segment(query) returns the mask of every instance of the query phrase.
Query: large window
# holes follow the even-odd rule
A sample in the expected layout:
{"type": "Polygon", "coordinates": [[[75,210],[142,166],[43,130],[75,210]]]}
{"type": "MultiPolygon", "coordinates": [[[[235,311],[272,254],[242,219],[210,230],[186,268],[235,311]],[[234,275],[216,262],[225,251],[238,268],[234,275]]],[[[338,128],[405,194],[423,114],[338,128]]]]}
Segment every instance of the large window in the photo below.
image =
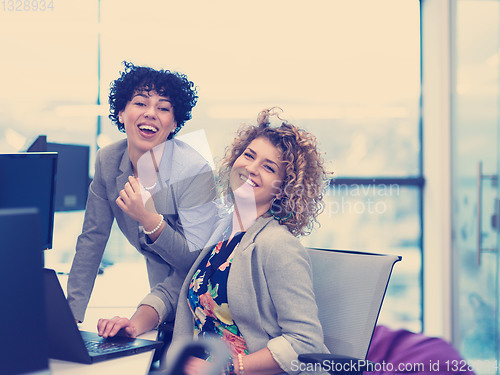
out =
{"type": "MultiPolygon", "coordinates": [[[[197,130],[205,133],[211,153],[217,161],[231,141],[239,124],[253,122],[261,108],[279,105],[288,120],[316,134],[328,166],[335,174],[326,196],[326,209],[320,218],[321,228],[302,240],[309,246],[400,254],[405,260],[396,266],[379,323],[421,330],[421,149],[419,111],[420,85],[420,17],[418,0],[325,0],[309,2],[269,1],[164,2],[150,1],[142,4],[108,0],[100,2],[54,2],[54,9],[46,12],[1,12],[0,46],[4,52],[0,74],[3,99],[0,103],[0,151],[15,151],[37,134],[46,134],[50,141],[89,144],[93,149],[123,137],[110,123],[106,115],[109,82],[118,76],[122,60],[184,72],[198,85],[200,98],[192,119],[179,135],[184,135],[197,130]]],[[[67,264],[71,259],[83,212],[57,214],[52,261],[67,264]]],[[[105,256],[112,261],[141,260],[119,233],[113,233],[105,256]]]]}
{"type": "Polygon", "coordinates": [[[500,192],[498,181],[500,164],[500,2],[495,0],[484,1],[456,0],[452,2],[453,9],[452,50],[454,58],[451,70],[453,82],[451,91],[452,127],[452,222],[455,234],[452,239],[453,251],[453,343],[470,363],[480,360],[488,366],[476,366],[476,374],[498,373],[498,362],[500,358],[500,238],[499,234],[500,192]]]}

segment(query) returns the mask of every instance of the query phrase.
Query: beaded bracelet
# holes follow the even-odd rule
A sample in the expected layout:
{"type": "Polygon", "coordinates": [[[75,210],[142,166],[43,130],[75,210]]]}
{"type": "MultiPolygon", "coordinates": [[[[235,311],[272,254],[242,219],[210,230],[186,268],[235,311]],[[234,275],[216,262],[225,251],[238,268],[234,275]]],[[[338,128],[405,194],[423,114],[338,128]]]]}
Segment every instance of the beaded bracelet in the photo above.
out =
{"type": "Polygon", "coordinates": [[[164,218],[162,214],[160,214],[158,215],[162,218],[161,219],[158,225],[151,231],[146,231],[143,227],[143,231],[146,235],[150,235],[156,232],[161,226],[164,220],[164,218]]]}
{"type": "Polygon", "coordinates": [[[239,372],[239,375],[244,375],[245,373],[244,371],[243,358],[241,354],[242,353],[238,353],[239,372]]]}

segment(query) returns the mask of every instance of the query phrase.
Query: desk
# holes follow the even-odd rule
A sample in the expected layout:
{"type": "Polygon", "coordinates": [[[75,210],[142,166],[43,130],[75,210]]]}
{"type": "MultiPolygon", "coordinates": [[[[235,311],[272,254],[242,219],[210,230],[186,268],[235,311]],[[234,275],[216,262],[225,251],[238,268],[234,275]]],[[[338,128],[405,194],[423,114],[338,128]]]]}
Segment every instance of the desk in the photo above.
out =
{"type": "Polygon", "coordinates": [[[148,374],[152,358],[153,351],[150,352],[142,353],[131,356],[113,359],[89,365],[73,363],[59,360],[49,359],[49,365],[52,375],[115,375],[134,375],[136,374],[141,375],[148,374]]]}

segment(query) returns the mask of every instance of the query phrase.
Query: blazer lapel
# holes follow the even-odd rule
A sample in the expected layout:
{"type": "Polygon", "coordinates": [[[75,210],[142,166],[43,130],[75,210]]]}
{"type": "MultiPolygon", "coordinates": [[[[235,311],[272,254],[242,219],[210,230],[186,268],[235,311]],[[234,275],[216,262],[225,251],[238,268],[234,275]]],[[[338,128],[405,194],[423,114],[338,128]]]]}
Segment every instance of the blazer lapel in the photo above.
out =
{"type": "Polygon", "coordinates": [[[173,192],[173,187],[171,186],[173,165],[175,161],[173,157],[173,144],[172,140],[166,140],[161,159],[159,163],[157,176],[159,185],[157,190],[154,195],[154,201],[157,212],[174,217],[179,213],[176,210],[175,196],[173,192]]]}
{"type": "MultiPolygon", "coordinates": [[[[129,176],[133,176],[133,172],[131,162],[127,150],[125,150],[122,157],[119,169],[120,171],[116,178],[117,197],[128,181],[129,176]]],[[[138,229],[138,222],[136,221],[120,210],[116,216],[118,221],[119,217],[118,214],[120,214],[122,223],[127,228],[123,228],[122,231],[130,234],[129,239],[134,242],[134,245],[138,245],[139,234],[138,229]]]]}
{"type": "Polygon", "coordinates": [[[241,240],[238,246],[244,251],[254,243],[256,237],[260,231],[274,220],[273,217],[264,217],[260,216],[255,222],[247,231],[241,240]]]}
{"type": "Polygon", "coordinates": [[[166,140],[161,160],[158,167],[160,183],[162,183],[166,186],[170,185],[170,181],[172,174],[173,164],[178,162],[174,157],[174,151],[173,153],[174,144],[173,140],[166,140]]]}
{"type": "Polygon", "coordinates": [[[232,213],[227,213],[221,218],[219,220],[215,226],[215,228],[212,234],[207,242],[205,246],[205,248],[209,248],[214,246],[215,245],[221,240],[223,236],[225,231],[231,226],[232,222],[232,213]]]}

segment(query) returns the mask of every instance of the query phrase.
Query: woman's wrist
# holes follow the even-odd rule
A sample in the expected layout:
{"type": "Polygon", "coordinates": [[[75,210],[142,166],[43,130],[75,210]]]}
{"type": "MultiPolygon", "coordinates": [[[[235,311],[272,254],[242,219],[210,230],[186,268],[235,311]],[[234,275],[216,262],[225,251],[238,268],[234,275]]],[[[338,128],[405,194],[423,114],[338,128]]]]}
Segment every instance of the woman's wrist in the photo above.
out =
{"type": "Polygon", "coordinates": [[[164,219],[163,216],[156,212],[148,212],[140,222],[143,228],[144,233],[148,234],[156,232],[163,222],[164,219]]]}
{"type": "Polygon", "coordinates": [[[243,360],[244,356],[240,353],[238,353],[238,355],[233,357],[232,359],[232,363],[230,364],[229,373],[232,374],[241,375],[245,375],[245,370],[243,360]]]}
{"type": "Polygon", "coordinates": [[[238,360],[235,366],[237,369],[237,374],[240,375],[245,375],[244,365],[243,360],[244,356],[240,353],[238,353],[237,360],[238,360]]]}
{"type": "Polygon", "coordinates": [[[147,225],[143,225],[143,230],[145,234],[150,235],[151,235],[159,230],[162,225],[164,221],[164,217],[160,214],[155,215],[157,223],[154,227],[152,226],[156,223],[150,219],[147,225]]]}
{"type": "Polygon", "coordinates": [[[155,308],[149,305],[141,304],[137,309],[133,316],[130,319],[135,331],[136,335],[139,335],[150,330],[155,328],[159,322],[159,315],[155,308]]]}

